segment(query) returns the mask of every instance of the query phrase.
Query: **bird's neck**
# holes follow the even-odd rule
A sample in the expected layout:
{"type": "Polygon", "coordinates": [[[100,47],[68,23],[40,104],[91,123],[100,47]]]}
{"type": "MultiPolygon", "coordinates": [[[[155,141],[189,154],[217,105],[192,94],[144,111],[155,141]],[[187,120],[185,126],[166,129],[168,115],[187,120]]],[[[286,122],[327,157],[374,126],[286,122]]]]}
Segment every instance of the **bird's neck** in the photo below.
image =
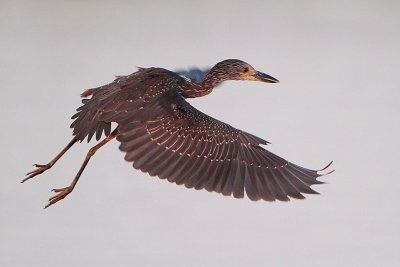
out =
{"type": "Polygon", "coordinates": [[[192,82],[187,82],[181,86],[183,96],[187,98],[192,98],[204,96],[210,94],[216,86],[217,86],[222,82],[226,80],[222,77],[224,77],[220,72],[211,70],[206,76],[203,82],[199,83],[191,81],[192,82]]]}
{"type": "Polygon", "coordinates": [[[225,77],[222,72],[218,71],[214,66],[206,76],[202,84],[203,88],[207,88],[212,91],[212,89],[219,85],[221,83],[227,79],[223,78],[225,77]]]}
{"type": "Polygon", "coordinates": [[[185,98],[194,98],[203,96],[207,95],[211,93],[213,89],[213,87],[204,87],[203,84],[201,84],[194,82],[187,82],[181,86],[181,90],[182,94],[185,98]]]}

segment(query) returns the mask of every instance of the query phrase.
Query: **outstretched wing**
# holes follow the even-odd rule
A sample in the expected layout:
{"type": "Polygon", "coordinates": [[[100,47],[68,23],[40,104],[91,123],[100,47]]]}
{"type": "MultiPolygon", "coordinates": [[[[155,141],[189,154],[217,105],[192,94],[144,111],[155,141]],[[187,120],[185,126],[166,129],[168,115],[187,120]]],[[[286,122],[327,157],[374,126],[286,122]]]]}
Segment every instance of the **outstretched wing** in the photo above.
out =
{"type": "Polygon", "coordinates": [[[322,183],[316,179],[322,175],[315,171],[295,165],[259,146],[267,142],[253,135],[234,128],[229,125],[207,116],[193,107],[175,90],[170,90],[155,101],[153,105],[147,107],[143,114],[147,114],[146,119],[139,119],[121,114],[121,118],[115,117],[119,125],[121,134],[116,139],[121,142],[120,149],[126,153],[125,160],[133,163],[133,167],[142,171],[180,185],[184,185],[188,188],[203,189],[242,198],[245,190],[251,200],[263,199],[269,201],[279,200],[288,201],[289,197],[301,199],[305,197],[301,193],[313,194],[318,193],[309,186],[322,183]]]}

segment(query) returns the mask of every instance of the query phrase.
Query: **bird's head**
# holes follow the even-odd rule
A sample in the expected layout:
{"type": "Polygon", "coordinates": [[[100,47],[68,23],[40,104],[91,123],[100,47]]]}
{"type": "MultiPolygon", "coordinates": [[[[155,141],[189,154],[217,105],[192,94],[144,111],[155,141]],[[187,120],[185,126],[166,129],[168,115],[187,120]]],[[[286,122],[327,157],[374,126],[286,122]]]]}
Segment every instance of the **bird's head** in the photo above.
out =
{"type": "Polygon", "coordinates": [[[210,71],[205,80],[215,85],[223,81],[230,80],[245,80],[258,81],[272,83],[277,83],[280,81],[275,78],[269,75],[262,72],[256,70],[249,64],[243,61],[236,59],[229,59],[220,62],[215,65],[210,71]]]}

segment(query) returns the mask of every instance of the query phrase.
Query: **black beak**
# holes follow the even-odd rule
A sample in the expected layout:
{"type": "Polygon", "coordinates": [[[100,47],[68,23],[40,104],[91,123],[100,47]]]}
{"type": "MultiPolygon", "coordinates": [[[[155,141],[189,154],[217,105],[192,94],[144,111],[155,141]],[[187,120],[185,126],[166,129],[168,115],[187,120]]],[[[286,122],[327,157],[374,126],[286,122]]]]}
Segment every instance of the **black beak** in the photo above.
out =
{"type": "Polygon", "coordinates": [[[271,76],[261,72],[257,71],[254,71],[256,72],[252,75],[256,80],[264,82],[273,83],[280,83],[278,82],[280,81],[275,78],[271,76]]]}

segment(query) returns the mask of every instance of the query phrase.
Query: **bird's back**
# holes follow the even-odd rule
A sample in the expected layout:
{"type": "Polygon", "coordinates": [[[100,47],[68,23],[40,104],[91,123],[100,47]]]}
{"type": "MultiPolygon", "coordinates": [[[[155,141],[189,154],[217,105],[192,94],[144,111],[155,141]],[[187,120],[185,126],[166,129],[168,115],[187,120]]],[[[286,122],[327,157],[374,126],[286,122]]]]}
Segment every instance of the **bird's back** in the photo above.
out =
{"type": "Polygon", "coordinates": [[[88,143],[95,134],[98,141],[104,133],[107,137],[110,133],[113,112],[115,112],[124,106],[130,106],[125,110],[143,109],[145,105],[152,105],[157,98],[165,93],[169,90],[175,90],[185,83],[184,79],[175,73],[161,68],[138,68],[140,69],[136,72],[126,76],[119,76],[112,82],[103,86],[86,90],[83,95],[86,96],[92,95],[90,99],[86,98],[82,99],[83,105],[78,108],[76,114],[72,116],[73,122],[71,126],[74,135],[82,142],[87,136],[88,143]]]}

